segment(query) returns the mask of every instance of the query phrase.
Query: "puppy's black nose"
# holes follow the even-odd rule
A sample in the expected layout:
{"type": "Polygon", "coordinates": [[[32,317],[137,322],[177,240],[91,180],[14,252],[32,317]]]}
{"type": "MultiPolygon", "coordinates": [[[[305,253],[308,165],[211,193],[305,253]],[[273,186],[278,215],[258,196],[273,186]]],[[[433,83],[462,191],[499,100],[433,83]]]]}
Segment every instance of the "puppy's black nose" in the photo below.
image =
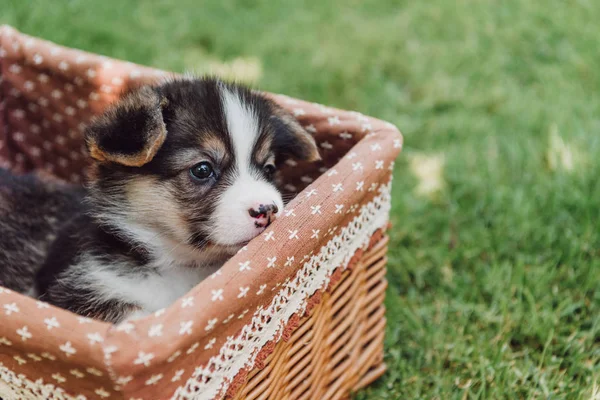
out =
{"type": "Polygon", "coordinates": [[[255,225],[258,227],[264,227],[271,223],[275,218],[275,216],[279,210],[275,204],[261,204],[251,208],[247,211],[251,217],[255,219],[255,225]]]}

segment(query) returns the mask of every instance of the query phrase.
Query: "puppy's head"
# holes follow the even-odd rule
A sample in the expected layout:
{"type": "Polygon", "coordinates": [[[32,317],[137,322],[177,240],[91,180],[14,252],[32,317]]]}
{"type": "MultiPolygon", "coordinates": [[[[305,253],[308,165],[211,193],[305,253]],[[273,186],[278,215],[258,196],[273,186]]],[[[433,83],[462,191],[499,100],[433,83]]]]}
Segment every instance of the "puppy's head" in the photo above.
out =
{"type": "Polygon", "coordinates": [[[200,250],[208,245],[232,249],[238,248],[263,231],[267,225],[281,214],[283,207],[282,198],[273,181],[278,166],[289,157],[305,160],[316,160],[320,158],[314,139],[288,114],[266,97],[243,87],[213,79],[182,79],[151,87],[147,86],[127,95],[90,124],[85,135],[88,150],[96,162],[91,194],[98,208],[99,218],[145,242],[167,241],[177,245],[184,244],[200,250]]]}

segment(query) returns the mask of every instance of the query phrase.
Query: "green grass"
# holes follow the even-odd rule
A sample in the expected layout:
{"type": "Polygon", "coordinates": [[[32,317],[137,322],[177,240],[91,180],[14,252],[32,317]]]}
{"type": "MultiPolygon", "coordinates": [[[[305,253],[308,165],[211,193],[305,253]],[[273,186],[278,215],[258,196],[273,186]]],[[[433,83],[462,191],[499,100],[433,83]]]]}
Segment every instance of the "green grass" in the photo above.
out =
{"type": "Polygon", "coordinates": [[[61,2],[0,0],[0,20],[25,32],[74,47],[175,71],[198,68],[215,61],[255,60],[263,71],[256,83],[264,89],[343,108],[354,109],[395,123],[405,134],[405,147],[395,172],[390,255],[386,350],[389,372],[373,386],[356,395],[358,399],[592,398],[595,385],[600,385],[600,34],[600,4],[593,0],[502,1],[448,0],[413,1],[403,0],[352,1],[346,0],[275,2],[271,0],[195,2],[65,1],[61,2]]]}

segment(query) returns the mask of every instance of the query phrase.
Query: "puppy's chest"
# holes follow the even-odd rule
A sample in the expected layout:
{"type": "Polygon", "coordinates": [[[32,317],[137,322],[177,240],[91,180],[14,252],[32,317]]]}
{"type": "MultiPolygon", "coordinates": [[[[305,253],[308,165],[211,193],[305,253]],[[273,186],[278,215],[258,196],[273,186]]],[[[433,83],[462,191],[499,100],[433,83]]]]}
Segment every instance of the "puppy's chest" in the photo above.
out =
{"type": "Polygon", "coordinates": [[[130,304],[134,304],[141,308],[143,312],[150,313],[169,306],[217,269],[209,267],[192,267],[180,265],[171,265],[143,274],[134,274],[126,276],[98,277],[104,280],[110,279],[112,283],[109,296],[113,295],[130,304]]]}

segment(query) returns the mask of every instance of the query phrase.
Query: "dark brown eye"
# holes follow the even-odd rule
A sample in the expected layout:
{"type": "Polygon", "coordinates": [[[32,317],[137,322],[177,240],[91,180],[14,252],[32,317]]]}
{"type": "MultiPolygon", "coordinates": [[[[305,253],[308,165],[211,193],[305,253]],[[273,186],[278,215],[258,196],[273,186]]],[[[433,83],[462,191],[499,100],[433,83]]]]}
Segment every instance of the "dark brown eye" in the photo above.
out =
{"type": "Polygon", "coordinates": [[[263,168],[264,173],[270,178],[272,178],[276,170],[275,166],[272,164],[266,164],[263,168]]]}
{"type": "Polygon", "coordinates": [[[210,163],[206,162],[202,162],[190,168],[190,174],[196,179],[201,180],[205,180],[213,176],[214,176],[214,171],[210,163]]]}

